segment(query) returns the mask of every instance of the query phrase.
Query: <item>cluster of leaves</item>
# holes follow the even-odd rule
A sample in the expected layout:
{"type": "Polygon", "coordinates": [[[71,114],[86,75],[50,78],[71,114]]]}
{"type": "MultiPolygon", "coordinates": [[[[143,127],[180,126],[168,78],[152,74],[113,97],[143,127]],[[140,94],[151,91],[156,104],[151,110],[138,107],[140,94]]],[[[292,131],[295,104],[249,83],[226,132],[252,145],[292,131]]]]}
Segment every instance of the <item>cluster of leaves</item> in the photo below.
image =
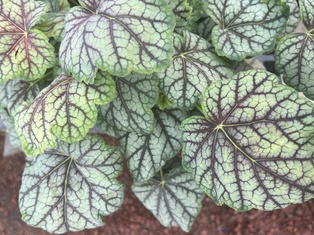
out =
{"type": "Polygon", "coordinates": [[[123,185],[116,180],[122,169],[122,155],[124,155],[130,172],[134,179],[133,192],[164,226],[179,226],[185,231],[189,231],[200,209],[205,193],[219,205],[225,204],[241,212],[252,209],[271,210],[312,199],[314,194],[314,105],[310,99],[314,100],[314,5],[311,0],[237,0],[82,0],[69,2],[65,0],[0,0],[0,116],[9,129],[12,143],[23,148],[29,160],[24,170],[19,202],[23,220],[29,224],[57,234],[102,226],[101,217],[114,212],[121,206],[123,199],[123,185]],[[274,51],[277,74],[251,68],[244,59],[274,51]],[[115,136],[119,141],[118,148],[108,146],[95,132],[115,136]],[[295,33],[295,28],[301,22],[306,28],[305,32],[295,33]],[[277,78],[280,73],[283,77],[284,83],[277,78]]]}

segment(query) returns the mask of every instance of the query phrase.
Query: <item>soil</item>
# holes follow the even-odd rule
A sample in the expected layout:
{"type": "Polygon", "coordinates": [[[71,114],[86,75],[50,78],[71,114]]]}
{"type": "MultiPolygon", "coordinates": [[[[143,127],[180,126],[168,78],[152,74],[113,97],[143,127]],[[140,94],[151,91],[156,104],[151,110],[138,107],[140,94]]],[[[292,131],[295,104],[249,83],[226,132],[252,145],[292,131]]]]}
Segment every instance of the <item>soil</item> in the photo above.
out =
{"type": "MultiPolygon", "coordinates": [[[[206,197],[203,202],[203,207],[190,233],[185,233],[177,227],[167,228],[163,227],[145,207],[140,202],[131,191],[130,187],[132,180],[126,168],[118,179],[126,185],[124,205],[117,212],[104,218],[105,225],[96,229],[87,230],[75,233],[70,232],[66,235],[169,235],[184,235],[188,234],[193,235],[296,235],[310,235],[314,234],[314,200],[298,205],[292,205],[284,209],[268,212],[253,210],[243,213],[237,212],[225,206],[218,206],[214,204],[210,198],[206,197]]],[[[31,227],[21,221],[21,217],[18,207],[18,194],[25,161],[22,153],[5,158],[2,156],[4,140],[4,136],[0,136],[0,235],[45,235],[50,234],[40,229],[31,227]]],[[[110,138],[109,141],[115,141],[110,138]]]]}

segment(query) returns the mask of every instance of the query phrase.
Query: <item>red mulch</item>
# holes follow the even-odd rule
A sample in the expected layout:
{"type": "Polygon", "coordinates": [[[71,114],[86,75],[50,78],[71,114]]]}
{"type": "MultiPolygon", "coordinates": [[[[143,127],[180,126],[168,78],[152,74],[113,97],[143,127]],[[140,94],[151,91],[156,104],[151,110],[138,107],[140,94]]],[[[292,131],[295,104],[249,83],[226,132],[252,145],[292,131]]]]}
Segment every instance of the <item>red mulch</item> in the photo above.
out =
{"type": "MultiPolygon", "coordinates": [[[[310,235],[314,234],[314,200],[298,205],[292,205],[285,209],[268,212],[254,210],[243,213],[236,212],[225,206],[216,206],[207,196],[203,203],[203,208],[195,223],[190,233],[184,233],[178,228],[166,228],[160,225],[151,213],[145,209],[139,201],[133,194],[130,189],[130,185],[132,181],[126,169],[119,178],[126,186],[124,203],[121,209],[110,216],[104,218],[105,226],[95,229],[74,233],[65,233],[69,235],[165,235],[182,235],[186,234],[197,235],[289,235],[310,235]]],[[[4,137],[0,135],[0,235],[47,235],[48,233],[40,229],[33,228],[21,221],[18,206],[18,193],[21,182],[21,177],[24,165],[23,154],[15,155],[8,158],[3,158],[2,153],[4,137]]]]}

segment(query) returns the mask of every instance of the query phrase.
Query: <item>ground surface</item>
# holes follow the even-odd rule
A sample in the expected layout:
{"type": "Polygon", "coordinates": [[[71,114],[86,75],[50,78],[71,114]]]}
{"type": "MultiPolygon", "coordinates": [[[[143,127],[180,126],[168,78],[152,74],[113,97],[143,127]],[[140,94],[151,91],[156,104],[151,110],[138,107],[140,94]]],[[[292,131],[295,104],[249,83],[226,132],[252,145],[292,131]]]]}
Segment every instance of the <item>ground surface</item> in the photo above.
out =
{"type": "MultiPolygon", "coordinates": [[[[191,233],[185,233],[177,228],[163,228],[150,212],[145,209],[133,194],[130,189],[131,179],[128,173],[124,171],[119,180],[128,186],[126,187],[124,204],[120,210],[108,217],[104,218],[106,225],[98,229],[88,230],[76,233],[67,233],[67,235],[165,235],[169,234],[174,235],[182,235],[186,234],[197,235],[299,235],[310,235],[314,234],[314,200],[298,205],[289,206],[288,208],[271,212],[266,212],[253,210],[245,213],[238,213],[225,206],[220,207],[215,205],[209,198],[205,198],[203,205],[203,209],[194,224],[191,233]]],[[[1,154],[3,149],[4,137],[0,135],[0,235],[45,235],[50,234],[40,229],[36,229],[29,226],[20,220],[20,214],[18,208],[18,193],[21,181],[21,177],[24,165],[23,154],[18,154],[4,159],[1,154]]]]}

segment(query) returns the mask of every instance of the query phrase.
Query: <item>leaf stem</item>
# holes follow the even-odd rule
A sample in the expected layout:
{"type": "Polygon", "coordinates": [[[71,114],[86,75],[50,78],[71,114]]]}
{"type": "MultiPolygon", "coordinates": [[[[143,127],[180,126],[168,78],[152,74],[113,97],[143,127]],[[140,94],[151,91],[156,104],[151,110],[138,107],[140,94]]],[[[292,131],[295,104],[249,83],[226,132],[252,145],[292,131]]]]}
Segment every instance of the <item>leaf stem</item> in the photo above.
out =
{"type": "Polygon", "coordinates": [[[161,184],[165,183],[164,182],[164,176],[163,171],[164,170],[160,169],[160,172],[161,184]]]}

